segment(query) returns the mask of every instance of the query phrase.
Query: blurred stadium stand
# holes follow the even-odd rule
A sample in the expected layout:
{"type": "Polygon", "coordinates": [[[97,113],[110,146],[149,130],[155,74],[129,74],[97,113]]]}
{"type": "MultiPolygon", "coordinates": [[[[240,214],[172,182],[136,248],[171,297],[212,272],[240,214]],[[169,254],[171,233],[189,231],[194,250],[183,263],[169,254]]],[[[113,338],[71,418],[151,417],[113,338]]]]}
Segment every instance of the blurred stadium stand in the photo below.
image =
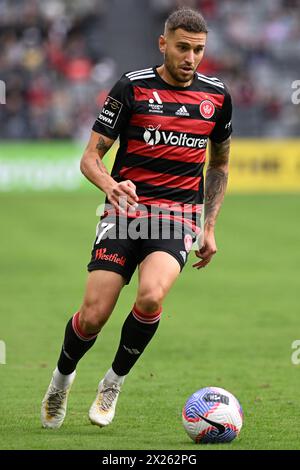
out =
{"type": "Polygon", "coordinates": [[[300,106],[291,105],[292,81],[299,79],[300,35],[300,0],[221,0],[192,0],[188,1],[158,0],[0,0],[0,79],[6,83],[6,105],[0,105],[0,138],[9,139],[85,139],[110,87],[123,72],[161,63],[161,58],[157,48],[157,37],[162,31],[165,17],[177,5],[184,4],[199,9],[207,20],[210,29],[206,57],[200,68],[203,74],[219,76],[228,85],[234,100],[234,128],[236,136],[261,137],[295,137],[300,135],[300,106]]]}

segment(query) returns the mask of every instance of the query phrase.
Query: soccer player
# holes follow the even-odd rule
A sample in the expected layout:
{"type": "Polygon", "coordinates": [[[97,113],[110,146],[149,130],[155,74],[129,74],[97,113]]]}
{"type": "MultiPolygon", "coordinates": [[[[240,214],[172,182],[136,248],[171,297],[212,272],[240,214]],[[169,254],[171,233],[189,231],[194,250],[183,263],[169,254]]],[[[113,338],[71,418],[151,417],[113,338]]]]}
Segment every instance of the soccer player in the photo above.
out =
{"type": "Polygon", "coordinates": [[[91,347],[114,309],[121,290],[138,267],[139,281],[135,302],[122,327],[120,342],[111,366],[98,386],[98,392],[89,412],[90,421],[100,427],[110,424],[114,417],[117,399],[124,380],[156,332],[161,317],[163,301],[185,264],[197,231],[194,216],[205,198],[205,219],[202,245],[195,253],[199,259],[193,266],[198,269],[206,266],[217,251],[214,232],[215,223],[223,200],[227,182],[231,127],[231,98],[225,86],[218,78],[206,76],[196,71],[203,57],[207,36],[207,25],[199,12],[184,7],[172,13],[166,21],[164,33],[159,39],[159,48],[164,57],[163,65],[125,73],[112,89],[94,126],[81,162],[81,170],[86,178],[106,194],[106,208],[99,222],[91,259],[85,295],[81,308],[67,323],[61,353],[51,381],[42,403],[41,417],[43,426],[49,428],[59,428],[65,418],[68,394],[75,377],[77,363],[91,347]],[[121,144],[110,176],[101,159],[119,136],[121,144]],[[147,236],[132,236],[132,225],[143,221],[145,230],[156,221],[156,230],[147,236]],[[203,170],[208,139],[211,141],[204,193],[203,170]],[[167,223],[170,230],[170,237],[162,236],[167,223]],[[156,208],[162,209],[160,213],[154,212],[156,208]]]}

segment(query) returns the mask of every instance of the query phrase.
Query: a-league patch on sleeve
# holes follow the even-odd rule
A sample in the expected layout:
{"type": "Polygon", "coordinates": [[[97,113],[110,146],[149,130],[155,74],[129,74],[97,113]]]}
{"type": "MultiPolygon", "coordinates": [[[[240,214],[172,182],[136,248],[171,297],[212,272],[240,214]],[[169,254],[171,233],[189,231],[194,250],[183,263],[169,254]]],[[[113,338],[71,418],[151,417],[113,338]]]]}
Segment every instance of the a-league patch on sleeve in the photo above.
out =
{"type": "Polygon", "coordinates": [[[107,97],[104,103],[103,108],[98,118],[99,121],[107,126],[111,128],[114,128],[116,123],[118,119],[123,106],[123,104],[114,98],[107,96],[107,97]]]}

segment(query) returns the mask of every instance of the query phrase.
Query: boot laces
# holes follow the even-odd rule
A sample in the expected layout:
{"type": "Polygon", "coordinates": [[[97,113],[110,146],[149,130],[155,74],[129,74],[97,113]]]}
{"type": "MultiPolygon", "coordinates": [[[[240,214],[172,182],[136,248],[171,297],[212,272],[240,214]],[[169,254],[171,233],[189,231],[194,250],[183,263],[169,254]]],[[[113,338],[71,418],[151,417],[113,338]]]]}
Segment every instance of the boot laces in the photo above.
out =
{"type": "Polygon", "coordinates": [[[47,410],[49,415],[52,416],[56,416],[58,411],[60,411],[61,406],[65,399],[67,394],[67,390],[61,390],[54,388],[53,388],[49,395],[47,402],[47,410]]]}
{"type": "Polygon", "coordinates": [[[110,409],[115,399],[120,391],[120,390],[119,386],[115,385],[111,385],[113,386],[106,387],[102,390],[101,394],[102,396],[100,401],[99,402],[99,407],[104,411],[106,411],[110,409]]]}

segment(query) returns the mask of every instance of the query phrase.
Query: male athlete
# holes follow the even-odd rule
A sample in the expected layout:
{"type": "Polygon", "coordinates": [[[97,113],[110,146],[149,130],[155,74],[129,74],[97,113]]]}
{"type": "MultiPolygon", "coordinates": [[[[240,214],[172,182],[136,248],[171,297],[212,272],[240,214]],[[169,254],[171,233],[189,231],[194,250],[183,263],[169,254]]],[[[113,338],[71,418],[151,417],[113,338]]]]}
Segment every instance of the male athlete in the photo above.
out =
{"type": "Polygon", "coordinates": [[[205,76],[196,72],[203,56],[207,37],[207,28],[203,17],[196,11],[185,8],[173,12],[166,21],[164,33],[159,39],[159,48],[164,56],[163,65],[125,73],[112,89],[92,130],[90,139],[81,161],[81,170],[85,177],[106,194],[106,209],[100,220],[90,262],[86,291],[81,309],[67,323],[62,350],[50,384],[42,403],[41,418],[45,428],[59,428],[65,418],[68,394],[75,377],[77,363],[94,344],[99,333],[112,313],[121,290],[138,266],[139,281],[135,303],[123,325],[119,346],[111,367],[98,385],[98,392],[89,412],[89,421],[101,427],[110,424],[114,417],[117,399],[125,378],[156,332],[162,312],[162,302],[184,266],[195,235],[194,216],[204,197],[203,172],[207,142],[210,138],[210,153],[205,185],[205,218],[203,244],[195,254],[201,260],[192,265],[198,269],[206,266],[217,251],[214,232],[217,216],[223,200],[227,182],[231,127],[231,98],[220,79],[205,76]],[[144,220],[147,229],[155,219],[158,228],[152,237],[130,237],[129,223],[144,220]],[[101,159],[119,136],[121,144],[110,176],[101,159]],[[167,223],[171,232],[167,239],[161,234],[167,223]],[[154,212],[156,208],[162,208],[161,213],[154,212]]]}

